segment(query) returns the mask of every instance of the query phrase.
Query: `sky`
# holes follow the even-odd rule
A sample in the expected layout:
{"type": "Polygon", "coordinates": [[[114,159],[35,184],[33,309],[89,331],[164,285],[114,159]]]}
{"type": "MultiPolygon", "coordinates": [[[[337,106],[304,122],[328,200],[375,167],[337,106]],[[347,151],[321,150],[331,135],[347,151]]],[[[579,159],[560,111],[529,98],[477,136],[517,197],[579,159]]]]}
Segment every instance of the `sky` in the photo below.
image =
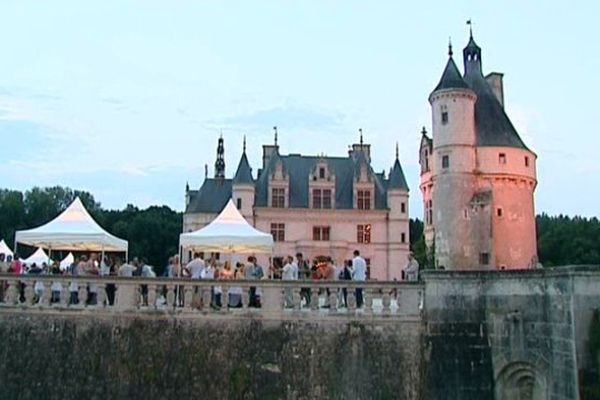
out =
{"type": "Polygon", "coordinates": [[[600,144],[597,120],[600,61],[598,50],[600,3],[573,1],[452,1],[405,2],[393,1],[149,1],[60,1],[44,2],[23,0],[16,2],[0,1],[0,188],[26,190],[36,186],[62,185],[91,192],[105,208],[122,208],[130,203],[141,207],[164,204],[183,211],[186,181],[195,189],[202,183],[206,163],[212,176],[219,134],[225,139],[227,177],[234,175],[246,134],[248,157],[255,174],[261,163],[262,145],[273,142],[273,126],[278,126],[280,153],[347,155],[347,146],[358,141],[358,129],[363,128],[365,142],[370,143],[374,170],[389,170],[394,162],[396,142],[411,191],[410,217],[422,217],[419,187],[418,150],[422,125],[431,130],[431,116],[428,96],[439,80],[447,59],[447,44],[451,36],[456,61],[462,70],[461,50],[468,41],[467,18],[472,20],[475,40],[482,48],[483,73],[504,72],[505,109],[526,144],[538,155],[538,185],[535,196],[537,213],[600,216],[600,164],[596,158],[600,144]]]}

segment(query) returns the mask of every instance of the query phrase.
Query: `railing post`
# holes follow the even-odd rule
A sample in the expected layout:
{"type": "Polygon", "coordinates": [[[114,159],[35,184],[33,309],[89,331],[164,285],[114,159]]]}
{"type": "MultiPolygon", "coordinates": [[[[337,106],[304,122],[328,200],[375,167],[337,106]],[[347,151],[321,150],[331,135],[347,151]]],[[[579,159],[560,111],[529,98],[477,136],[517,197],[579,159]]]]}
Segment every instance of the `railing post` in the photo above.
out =
{"type": "Polygon", "coordinates": [[[82,308],[86,306],[87,301],[87,297],[86,295],[88,294],[87,287],[87,282],[77,282],[79,283],[78,290],[78,306],[82,308]]]}
{"type": "Polygon", "coordinates": [[[50,305],[51,292],[50,287],[46,281],[41,281],[41,283],[43,287],[42,297],[39,302],[39,305],[45,307],[49,307],[50,305]]]}
{"type": "Polygon", "coordinates": [[[337,311],[338,292],[339,288],[334,288],[336,289],[330,289],[329,300],[328,298],[329,308],[329,312],[332,313],[338,312],[337,311]]]}
{"type": "Polygon", "coordinates": [[[311,286],[310,291],[311,289],[311,299],[310,308],[313,312],[314,311],[319,309],[320,296],[319,293],[319,287],[317,286],[311,286]]]}
{"type": "Polygon", "coordinates": [[[388,315],[391,313],[391,298],[390,294],[387,290],[383,290],[382,301],[383,311],[382,309],[383,314],[388,315]]]}
{"type": "Polygon", "coordinates": [[[184,290],[184,297],[183,301],[184,309],[187,311],[192,311],[194,307],[193,301],[194,295],[194,291],[195,289],[190,280],[190,283],[185,285],[184,290]]]}
{"type": "Polygon", "coordinates": [[[24,305],[28,307],[32,305],[34,300],[34,294],[35,296],[33,285],[34,287],[33,281],[27,281],[27,283],[24,290],[25,300],[24,305]]]}
{"type": "Polygon", "coordinates": [[[228,311],[229,299],[229,285],[223,285],[222,283],[221,288],[221,304],[220,311],[224,312],[228,311]]]}
{"type": "Polygon", "coordinates": [[[354,286],[347,289],[347,305],[348,311],[353,313],[356,309],[356,294],[354,286]]]}
{"type": "Polygon", "coordinates": [[[293,299],[293,306],[295,311],[300,311],[301,309],[301,305],[302,301],[301,292],[302,288],[299,286],[295,286],[292,288],[293,294],[292,293],[293,299]]]}
{"type": "Polygon", "coordinates": [[[96,302],[96,307],[99,308],[104,308],[105,304],[107,300],[106,291],[106,286],[105,282],[100,282],[96,285],[97,289],[96,296],[97,297],[96,302]]]}
{"type": "Polygon", "coordinates": [[[157,285],[153,284],[148,284],[147,287],[148,292],[147,295],[148,308],[153,310],[156,308],[157,292],[157,285]]]}
{"type": "Polygon", "coordinates": [[[166,304],[166,308],[169,309],[173,309],[175,306],[175,295],[176,297],[175,291],[177,286],[173,284],[169,284],[167,285],[166,304]]]}
{"type": "Polygon", "coordinates": [[[246,310],[249,308],[249,302],[250,298],[249,293],[249,286],[245,285],[243,285],[242,288],[242,297],[241,295],[242,301],[242,307],[245,311],[246,310]]]}
{"type": "Polygon", "coordinates": [[[18,289],[19,281],[15,280],[11,280],[7,281],[8,286],[6,294],[5,301],[7,304],[12,305],[18,304],[19,291],[18,289]]]}
{"type": "Polygon", "coordinates": [[[377,289],[366,287],[363,288],[363,292],[364,312],[367,314],[371,314],[373,311],[373,300],[376,290],[377,289]]]}

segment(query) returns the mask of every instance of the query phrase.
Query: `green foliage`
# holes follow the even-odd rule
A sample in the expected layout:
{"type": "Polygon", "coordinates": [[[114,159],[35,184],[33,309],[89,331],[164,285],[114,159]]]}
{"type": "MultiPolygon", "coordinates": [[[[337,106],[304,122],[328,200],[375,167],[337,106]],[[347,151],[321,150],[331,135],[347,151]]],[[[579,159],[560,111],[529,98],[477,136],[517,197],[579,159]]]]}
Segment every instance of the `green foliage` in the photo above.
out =
{"type": "Polygon", "coordinates": [[[538,254],[541,263],[545,266],[560,266],[574,264],[600,264],[600,221],[596,218],[570,217],[561,215],[553,217],[543,214],[536,217],[537,232],[538,254]]]}
{"type": "Polygon", "coordinates": [[[14,234],[16,230],[29,229],[39,226],[49,221],[65,210],[78,195],[92,216],[105,230],[119,237],[129,241],[129,253],[131,257],[146,257],[149,263],[157,267],[155,270],[158,274],[166,264],[169,256],[177,253],[179,235],[182,231],[182,215],[165,206],[160,207],[154,206],[141,210],[131,205],[122,210],[104,210],[91,193],[58,186],[46,188],[35,187],[24,194],[18,191],[6,190],[0,190],[0,239],[4,238],[10,246],[14,241],[14,234]]]}

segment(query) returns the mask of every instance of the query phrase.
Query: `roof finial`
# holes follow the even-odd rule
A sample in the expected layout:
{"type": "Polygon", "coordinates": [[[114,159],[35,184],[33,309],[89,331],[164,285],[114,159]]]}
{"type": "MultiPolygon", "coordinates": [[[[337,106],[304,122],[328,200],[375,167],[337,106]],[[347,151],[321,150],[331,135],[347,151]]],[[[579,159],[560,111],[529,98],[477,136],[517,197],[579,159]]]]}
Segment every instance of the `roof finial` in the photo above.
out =
{"type": "Polygon", "coordinates": [[[363,132],[362,128],[359,128],[360,138],[360,144],[362,147],[363,143],[363,132]]]}
{"type": "Polygon", "coordinates": [[[453,56],[453,52],[452,47],[451,37],[449,37],[448,52],[449,57],[452,57],[453,56]]]}
{"type": "Polygon", "coordinates": [[[421,130],[422,135],[427,135],[427,131],[425,126],[423,126],[422,128],[422,132],[421,130]]]}
{"type": "Polygon", "coordinates": [[[246,152],[246,135],[244,135],[243,138],[243,154],[247,153],[246,152]]]}
{"type": "Polygon", "coordinates": [[[274,145],[277,146],[278,146],[278,133],[277,126],[275,126],[273,127],[274,133],[274,145]]]}
{"type": "Polygon", "coordinates": [[[472,21],[470,17],[466,22],[467,25],[469,25],[470,39],[474,38],[473,37],[472,26],[472,21]]]}
{"type": "Polygon", "coordinates": [[[208,164],[205,164],[205,179],[207,179],[208,175],[208,164]]]}
{"type": "Polygon", "coordinates": [[[220,139],[224,138],[223,137],[223,132],[221,128],[220,130],[220,139]]]}
{"type": "Polygon", "coordinates": [[[399,160],[399,145],[397,141],[396,144],[396,160],[399,160]]]}

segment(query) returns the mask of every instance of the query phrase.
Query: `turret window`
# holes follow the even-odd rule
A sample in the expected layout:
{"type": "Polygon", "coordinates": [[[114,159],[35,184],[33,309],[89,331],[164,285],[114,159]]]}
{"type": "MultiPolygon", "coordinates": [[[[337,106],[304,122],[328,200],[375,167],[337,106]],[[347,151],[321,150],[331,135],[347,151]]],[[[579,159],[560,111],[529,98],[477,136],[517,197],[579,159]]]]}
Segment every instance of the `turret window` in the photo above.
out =
{"type": "Polygon", "coordinates": [[[499,153],[499,164],[504,165],[506,164],[506,154],[504,153],[499,153]]]}
{"type": "Polygon", "coordinates": [[[526,167],[529,167],[529,157],[527,156],[524,157],[524,162],[526,167]]]}
{"type": "Polygon", "coordinates": [[[446,169],[449,168],[449,163],[450,165],[449,159],[449,155],[443,155],[442,158],[442,168],[446,169]]]}
{"type": "Polygon", "coordinates": [[[406,211],[406,205],[403,201],[401,204],[401,213],[405,213],[406,211]]]}
{"type": "Polygon", "coordinates": [[[242,200],[241,198],[237,198],[237,209],[240,210],[242,209],[242,200]]]}
{"type": "Polygon", "coordinates": [[[441,108],[441,123],[444,124],[444,125],[448,123],[448,112],[447,107],[446,105],[442,105],[441,108]]]}

